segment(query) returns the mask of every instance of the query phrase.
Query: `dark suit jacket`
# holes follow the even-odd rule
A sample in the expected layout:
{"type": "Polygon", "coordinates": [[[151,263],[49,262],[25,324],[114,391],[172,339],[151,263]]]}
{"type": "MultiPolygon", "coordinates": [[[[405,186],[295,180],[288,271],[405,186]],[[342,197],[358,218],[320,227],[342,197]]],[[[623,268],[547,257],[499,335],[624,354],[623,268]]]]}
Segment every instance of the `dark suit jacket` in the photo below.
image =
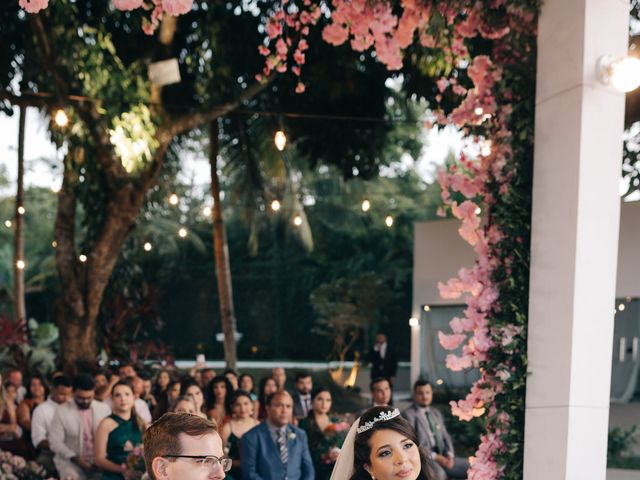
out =
{"type": "Polygon", "coordinates": [[[384,359],[381,358],[380,353],[372,347],[366,359],[371,363],[371,379],[396,377],[398,363],[397,356],[394,348],[387,342],[387,345],[384,359]]]}
{"type": "Polygon", "coordinates": [[[293,416],[296,418],[303,418],[306,416],[304,412],[303,406],[302,395],[297,391],[295,390],[290,392],[293,400],[293,416]]]}
{"type": "MultiPolygon", "coordinates": [[[[420,407],[414,403],[402,412],[402,416],[409,422],[416,432],[420,446],[425,448],[429,451],[436,451],[435,437],[431,431],[426,415],[420,407]]],[[[445,452],[435,452],[445,456],[455,456],[453,443],[444,423],[444,419],[441,413],[433,407],[429,407],[437,429],[438,427],[442,431],[445,449],[445,452]]]]}
{"type": "Polygon", "coordinates": [[[241,457],[241,467],[243,480],[314,480],[315,474],[309,450],[306,432],[291,425],[287,426],[288,437],[288,462],[286,466],[281,461],[278,448],[269,430],[267,423],[264,422],[250,430],[242,436],[240,447],[241,457]]]}

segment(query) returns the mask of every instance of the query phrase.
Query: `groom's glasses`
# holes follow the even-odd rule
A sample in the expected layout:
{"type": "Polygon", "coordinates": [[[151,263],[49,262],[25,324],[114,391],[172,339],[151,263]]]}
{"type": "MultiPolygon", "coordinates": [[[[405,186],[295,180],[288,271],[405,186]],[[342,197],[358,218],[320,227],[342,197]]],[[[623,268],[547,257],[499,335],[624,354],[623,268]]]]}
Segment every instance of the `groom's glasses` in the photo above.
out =
{"type": "Polygon", "coordinates": [[[226,473],[231,469],[232,465],[232,459],[228,457],[218,457],[211,455],[204,455],[200,456],[196,455],[164,455],[165,458],[173,458],[178,459],[182,458],[193,459],[197,465],[204,466],[208,467],[210,469],[214,469],[219,464],[226,473]]]}

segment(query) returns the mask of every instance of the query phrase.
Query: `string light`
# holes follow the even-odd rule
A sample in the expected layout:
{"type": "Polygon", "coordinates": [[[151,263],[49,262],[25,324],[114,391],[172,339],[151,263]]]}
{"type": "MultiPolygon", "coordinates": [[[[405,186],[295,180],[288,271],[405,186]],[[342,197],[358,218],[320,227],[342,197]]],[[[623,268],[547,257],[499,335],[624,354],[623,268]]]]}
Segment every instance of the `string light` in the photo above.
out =
{"type": "Polygon", "coordinates": [[[207,206],[203,208],[202,213],[205,217],[210,217],[212,212],[212,208],[207,206]]]}
{"type": "Polygon", "coordinates": [[[58,185],[52,185],[51,187],[51,191],[54,193],[59,193],[61,189],[62,188],[58,185]]]}
{"type": "Polygon", "coordinates": [[[152,244],[149,242],[145,242],[143,246],[144,250],[148,252],[152,250],[152,244]]]}
{"type": "Polygon", "coordinates": [[[624,304],[619,304],[618,309],[620,311],[624,311],[626,307],[625,306],[624,304]]]}
{"type": "Polygon", "coordinates": [[[424,304],[423,309],[425,312],[429,312],[430,311],[430,307],[429,305],[425,305],[424,304]]]}
{"type": "Polygon", "coordinates": [[[51,244],[53,248],[57,248],[58,244],[56,240],[53,240],[51,243],[51,244]]]}
{"type": "Polygon", "coordinates": [[[83,263],[87,261],[87,256],[83,254],[80,254],[78,258],[79,258],[79,261],[83,263]]]}
{"type": "Polygon", "coordinates": [[[483,114],[484,112],[483,108],[481,107],[477,107],[474,109],[474,113],[479,116],[483,114]]]}
{"type": "Polygon", "coordinates": [[[444,383],[443,379],[437,379],[436,382],[437,385],[442,385],[444,383]]]}
{"type": "Polygon", "coordinates": [[[364,213],[365,212],[369,211],[370,207],[371,209],[371,204],[369,200],[366,199],[362,201],[361,208],[364,213]]]}
{"type": "Polygon", "coordinates": [[[18,214],[23,215],[26,211],[24,207],[23,206],[19,206],[17,210],[18,214]]]}
{"type": "Polygon", "coordinates": [[[186,229],[186,228],[183,227],[179,229],[178,232],[179,237],[184,238],[186,237],[188,233],[186,229]]]}
{"type": "Polygon", "coordinates": [[[177,194],[173,193],[169,196],[169,203],[174,206],[178,204],[179,202],[179,198],[177,194]]]}
{"type": "Polygon", "coordinates": [[[12,224],[11,220],[6,220],[4,223],[4,224],[7,228],[11,228],[12,224]]]}
{"type": "Polygon", "coordinates": [[[62,128],[67,126],[69,122],[69,119],[66,113],[63,109],[58,109],[55,114],[54,117],[54,122],[55,122],[57,126],[62,128]]]}
{"type": "Polygon", "coordinates": [[[296,215],[293,221],[294,225],[298,227],[302,225],[302,219],[300,215],[296,215]]]}
{"type": "Polygon", "coordinates": [[[394,220],[392,216],[387,216],[385,219],[385,223],[388,228],[392,227],[394,223],[394,220]]]}
{"type": "Polygon", "coordinates": [[[281,207],[281,205],[279,201],[277,200],[273,200],[271,203],[271,209],[275,212],[279,211],[281,207]]]}
{"type": "Polygon", "coordinates": [[[20,259],[21,260],[17,260],[16,265],[17,269],[22,270],[25,268],[25,264],[24,260],[20,259]]]}
{"type": "Polygon", "coordinates": [[[418,327],[419,325],[419,321],[417,318],[413,317],[412,316],[409,320],[409,326],[412,327],[418,327]]]}
{"type": "Polygon", "coordinates": [[[275,132],[274,139],[274,143],[276,147],[279,151],[283,151],[286,145],[287,141],[286,135],[285,135],[284,131],[280,130],[279,130],[275,132]]]}
{"type": "Polygon", "coordinates": [[[610,84],[616,89],[621,92],[629,92],[636,89],[640,84],[640,59],[634,57],[628,56],[620,58],[616,58],[606,55],[599,58],[596,65],[596,70],[600,81],[606,84],[610,84]]]}
{"type": "Polygon", "coordinates": [[[481,209],[480,207],[477,207],[474,212],[475,212],[476,215],[480,215],[482,210],[481,209]]]}

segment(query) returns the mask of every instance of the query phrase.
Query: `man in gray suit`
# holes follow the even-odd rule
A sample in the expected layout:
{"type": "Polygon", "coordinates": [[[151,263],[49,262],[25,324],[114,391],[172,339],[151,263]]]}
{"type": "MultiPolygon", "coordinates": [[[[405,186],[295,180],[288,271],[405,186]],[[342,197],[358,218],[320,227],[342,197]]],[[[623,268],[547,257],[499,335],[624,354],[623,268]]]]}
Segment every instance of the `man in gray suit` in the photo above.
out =
{"type": "Polygon", "coordinates": [[[435,461],[437,473],[437,480],[444,480],[448,478],[459,479],[466,479],[469,462],[463,458],[456,458],[452,440],[446,428],[442,414],[431,406],[433,398],[433,387],[427,380],[419,380],[414,383],[413,394],[414,403],[402,412],[402,416],[412,425],[416,432],[420,446],[424,448],[431,453],[431,458],[435,461]]]}

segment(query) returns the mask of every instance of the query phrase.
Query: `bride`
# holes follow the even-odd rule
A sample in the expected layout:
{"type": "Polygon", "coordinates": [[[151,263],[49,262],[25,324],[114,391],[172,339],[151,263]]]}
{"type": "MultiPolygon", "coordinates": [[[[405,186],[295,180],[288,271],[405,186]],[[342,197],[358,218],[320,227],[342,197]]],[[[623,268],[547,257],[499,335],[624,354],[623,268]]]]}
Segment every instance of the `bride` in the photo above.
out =
{"type": "Polygon", "coordinates": [[[431,461],[419,445],[414,431],[408,422],[400,416],[400,411],[391,407],[372,407],[365,412],[352,426],[345,440],[339,457],[332,473],[331,480],[432,480],[436,478],[431,461]]]}

